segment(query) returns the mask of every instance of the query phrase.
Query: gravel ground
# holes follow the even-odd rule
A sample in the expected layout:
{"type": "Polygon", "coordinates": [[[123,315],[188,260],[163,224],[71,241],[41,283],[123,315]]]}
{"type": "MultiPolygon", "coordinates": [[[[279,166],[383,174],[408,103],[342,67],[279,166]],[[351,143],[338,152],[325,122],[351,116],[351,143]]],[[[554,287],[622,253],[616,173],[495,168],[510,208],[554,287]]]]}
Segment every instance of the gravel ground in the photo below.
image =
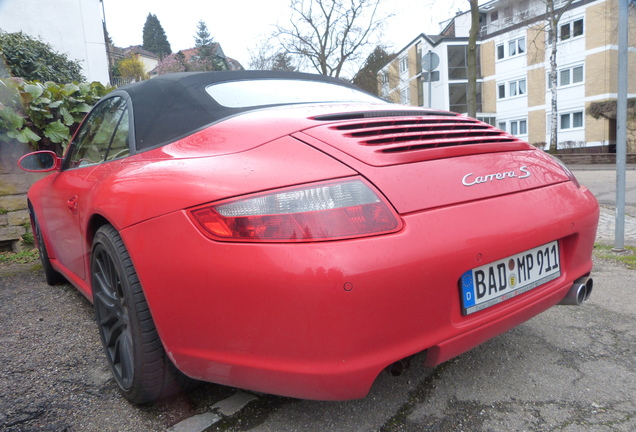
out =
{"type": "Polygon", "coordinates": [[[40,264],[0,264],[0,431],[161,431],[203,410],[235,391],[221,386],[206,385],[170,400],[151,405],[139,407],[130,404],[120,395],[112,378],[102,350],[90,302],[70,285],[49,286],[44,282],[40,264]]]}

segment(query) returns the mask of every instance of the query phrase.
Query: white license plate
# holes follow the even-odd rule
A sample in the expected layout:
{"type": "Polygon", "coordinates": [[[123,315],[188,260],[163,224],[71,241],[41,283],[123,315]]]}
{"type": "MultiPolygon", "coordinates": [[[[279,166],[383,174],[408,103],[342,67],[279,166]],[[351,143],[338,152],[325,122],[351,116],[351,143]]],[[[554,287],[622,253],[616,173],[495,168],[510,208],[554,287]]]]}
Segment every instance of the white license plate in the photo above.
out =
{"type": "Polygon", "coordinates": [[[468,271],[461,276],[462,303],[462,314],[468,315],[487,308],[535,288],[559,277],[561,273],[558,241],[555,241],[468,271]]]}

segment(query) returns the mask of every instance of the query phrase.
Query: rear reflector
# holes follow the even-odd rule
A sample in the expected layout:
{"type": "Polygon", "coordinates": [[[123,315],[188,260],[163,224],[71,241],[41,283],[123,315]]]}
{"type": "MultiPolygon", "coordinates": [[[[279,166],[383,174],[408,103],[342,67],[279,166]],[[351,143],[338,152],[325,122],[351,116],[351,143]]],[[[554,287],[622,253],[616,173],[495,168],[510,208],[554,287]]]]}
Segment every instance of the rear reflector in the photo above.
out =
{"type": "Polygon", "coordinates": [[[216,240],[251,242],[303,242],[350,238],[394,232],[401,229],[401,221],[392,209],[370,186],[360,179],[314,184],[299,188],[286,189],[272,193],[266,193],[226,202],[202,206],[189,211],[191,217],[204,234],[216,240]]]}

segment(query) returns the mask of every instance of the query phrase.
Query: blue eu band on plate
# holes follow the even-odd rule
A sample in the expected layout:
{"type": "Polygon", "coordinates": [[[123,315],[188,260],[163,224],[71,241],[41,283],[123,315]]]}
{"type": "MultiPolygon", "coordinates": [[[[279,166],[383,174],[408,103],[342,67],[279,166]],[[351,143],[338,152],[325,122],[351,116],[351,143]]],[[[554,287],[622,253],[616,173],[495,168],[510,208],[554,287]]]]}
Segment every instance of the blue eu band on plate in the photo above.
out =
{"type": "Polygon", "coordinates": [[[559,277],[561,273],[559,249],[558,241],[555,241],[529,250],[494,262],[468,271],[461,276],[463,314],[468,315],[487,308],[535,288],[559,277]]]}

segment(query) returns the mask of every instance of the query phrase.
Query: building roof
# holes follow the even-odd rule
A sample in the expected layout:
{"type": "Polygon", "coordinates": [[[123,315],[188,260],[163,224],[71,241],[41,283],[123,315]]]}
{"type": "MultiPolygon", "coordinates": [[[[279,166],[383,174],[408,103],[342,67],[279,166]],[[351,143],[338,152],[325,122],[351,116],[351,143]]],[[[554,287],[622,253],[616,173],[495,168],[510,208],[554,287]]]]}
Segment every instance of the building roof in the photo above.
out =
{"type": "Polygon", "coordinates": [[[124,55],[133,54],[139,55],[143,57],[154,59],[158,60],[159,58],[157,55],[145,49],[142,46],[138,45],[134,45],[136,46],[131,46],[122,49],[124,55]]]}
{"type": "MultiPolygon", "coordinates": [[[[244,70],[244,67],[236,60],[225,55],[219,42],[213,42],[213,52],[219,57],[223,59],[226,63],[230,71],[235,71],[244,70]]],[[[178,51],[185,55],[185,61],[190,61],[193,57],[197,56],[197,48],[191,48],[187,49],[178,51]]]]}

